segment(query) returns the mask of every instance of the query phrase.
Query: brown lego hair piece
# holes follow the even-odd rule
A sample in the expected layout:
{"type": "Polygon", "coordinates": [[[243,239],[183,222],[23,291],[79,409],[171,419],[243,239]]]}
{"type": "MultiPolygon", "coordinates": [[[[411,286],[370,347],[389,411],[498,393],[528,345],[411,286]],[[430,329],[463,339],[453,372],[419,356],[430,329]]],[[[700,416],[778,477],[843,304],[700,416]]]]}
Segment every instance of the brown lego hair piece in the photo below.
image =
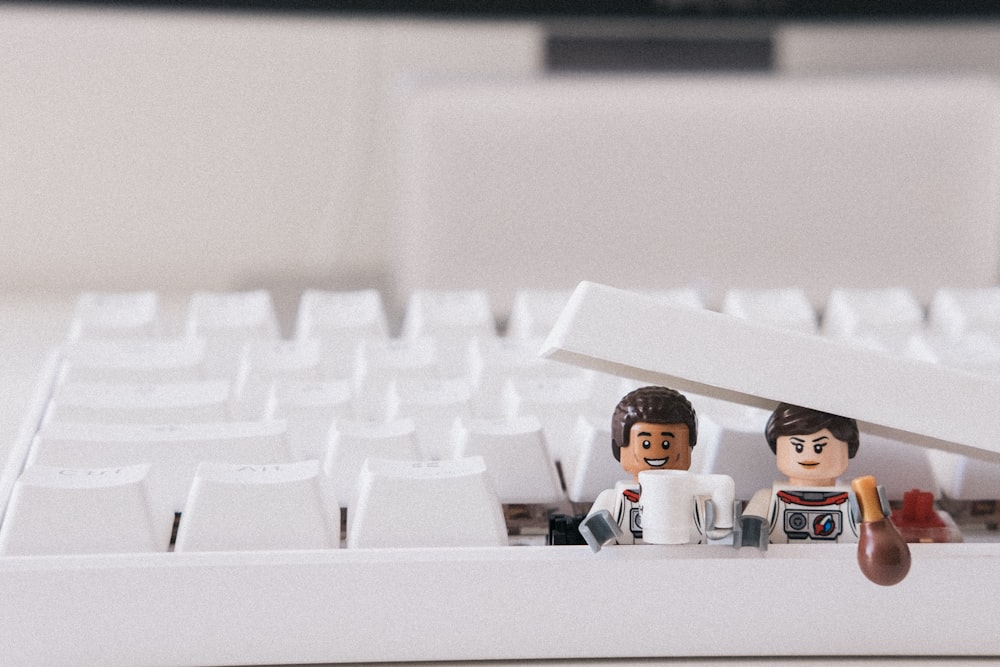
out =
{"type": "Polygon", "coordinates": [[[765,428],[765,437],[772,452],[776,453],[776,443],[779,436],[808,435],[827,428],[834,437],[848,443],[848,457],[853,459],[859,447],[859,434],[856,421],[853,419],[786,403],[780,403],[770,417],[765,428]]]}
{"type": "Polygon", "coordinates": [[[689,430],[689,441],[691,448],[695,446],[697,438],[696,414],[689,400],[681,393],[667,387],[649,386],[634,390],[621,399],[614,411],[611,425],[612,449],[615,459],[620,461],[620,448],[628,446],[629,431],[635,422],[646,422],[658,424],[685,424],[689,430]]]}

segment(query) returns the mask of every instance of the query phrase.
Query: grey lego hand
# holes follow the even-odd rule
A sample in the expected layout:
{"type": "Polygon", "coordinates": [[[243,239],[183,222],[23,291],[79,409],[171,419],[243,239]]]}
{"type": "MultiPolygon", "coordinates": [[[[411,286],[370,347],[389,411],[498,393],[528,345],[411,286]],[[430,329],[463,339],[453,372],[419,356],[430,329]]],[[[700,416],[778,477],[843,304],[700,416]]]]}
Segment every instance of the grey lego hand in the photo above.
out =
{"type": "Polygon", "coordinates": [[[585,518],[579,525],[580,534],[595,553],[600,551],[602,547],[615,541],[623,535],[623,531],[608,510],[599,510],[585,518]]]}
{"type": "Polygon", "coordinates": [[[769,532],[766,527],[765,517],[743,514],[740,502],[736,500],[735,509],[736,520],[734,523],[733,544],[736,549],[746,546],[756,546],[761,552],[766,551],[769,543],[769,532]]]}

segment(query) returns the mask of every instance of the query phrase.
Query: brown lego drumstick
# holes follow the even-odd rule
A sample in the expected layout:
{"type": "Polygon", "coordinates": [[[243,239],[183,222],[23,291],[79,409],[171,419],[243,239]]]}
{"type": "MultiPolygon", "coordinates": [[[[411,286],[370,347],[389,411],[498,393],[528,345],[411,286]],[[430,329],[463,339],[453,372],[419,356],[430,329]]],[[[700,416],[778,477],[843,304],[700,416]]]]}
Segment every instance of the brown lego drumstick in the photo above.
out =
{"type": "Polygon", "coordinates": [[[852,479],[852,485],[862,514],[857,555],[859,566],[862,572],[870,581],[883,586],[895,585],[905,578],[910,568],[911,558],[908,546],[889,518],[883,512],[875,480],[871,475],[852,479]]]}

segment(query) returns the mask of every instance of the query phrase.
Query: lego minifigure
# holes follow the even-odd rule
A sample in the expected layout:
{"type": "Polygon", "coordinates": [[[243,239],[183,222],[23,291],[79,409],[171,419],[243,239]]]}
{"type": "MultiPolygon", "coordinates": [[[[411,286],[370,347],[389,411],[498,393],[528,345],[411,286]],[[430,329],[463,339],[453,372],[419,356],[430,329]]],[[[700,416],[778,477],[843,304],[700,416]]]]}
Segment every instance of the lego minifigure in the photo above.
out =
{"type": "Polygon", "coordinates": [[[763,549],[770,543],[817,541],[857,542],[858,526],[849,502],[851,488],[837,484],[838,477],[846,471],[849,459],[854,457],[860,445],[856,420],[782,402],[768,419],[765,432],[767,442],[775,456],[778,470],[789,478],[756,493],[744,509],[741,520],[743,545],[756,545],[763,549]]]}
{"type": "Polygon", "coordinates": [[[663,543],[701,542],[706,535],[713,538],[722,537],[732,531],[733,479],[723,475],[698,475],[687,472],[691,463],[691,451],[697,442],[697,428],[695,412],[687,398],[675,390],[664,387],[644,387],[627,394],[619,403],[612,416],[612,453],[632,479],[620,482],[600,494],[580,526],[580,533],[595,552],[608,543],[633,544],[643,542],[643,482],[657,485],[657,498],[676,494],[660,492],[676,484],[688,489],[676,507],[647,509],[647,518],[655,519],[658,525],[657,535],[682,535],[663,539],[663,543]],[[665,524],[679,520],[685,525],[663,530],[665,524]]]}

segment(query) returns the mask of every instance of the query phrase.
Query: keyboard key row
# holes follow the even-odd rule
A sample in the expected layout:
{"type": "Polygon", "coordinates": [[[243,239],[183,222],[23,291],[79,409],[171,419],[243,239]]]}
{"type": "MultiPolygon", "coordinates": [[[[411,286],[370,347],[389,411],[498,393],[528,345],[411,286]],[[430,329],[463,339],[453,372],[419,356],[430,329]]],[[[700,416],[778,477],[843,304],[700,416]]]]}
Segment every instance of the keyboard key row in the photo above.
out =
{"type": "MultiPolygon", "coordinates": [[[[16,482],[0,534],[0,555],[160,552],[170,550],[175,516],[156,495],[148,464],[95,469],[30,466],[16,482]]],[[[200,463],[194,476],[178,521],[173,546],[174,551],[211,551],[339,548],[341,541],[341,514],[332,484],[315,460],[275,464],[200,463]]],[[[425,546],[506,546],[507,531],[501,508],[481,457],[438,462],[409,462],[367,458],[360,472],[345,542],[350,548],[425,546]]]]}

